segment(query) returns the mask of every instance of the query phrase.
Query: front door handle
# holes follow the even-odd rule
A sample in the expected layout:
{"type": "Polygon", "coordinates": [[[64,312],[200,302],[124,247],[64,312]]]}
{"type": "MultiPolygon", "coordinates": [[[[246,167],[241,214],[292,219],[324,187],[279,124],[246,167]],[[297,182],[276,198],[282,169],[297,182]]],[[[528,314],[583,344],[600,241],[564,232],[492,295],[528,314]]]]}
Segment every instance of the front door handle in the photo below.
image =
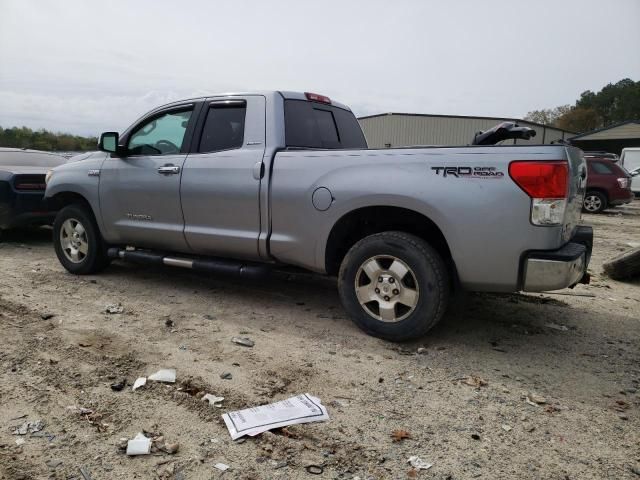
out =
{"type": "Polygon", "coordinates": [[[180,171],[180,166],[176,166],[171,164],[167,164],[162,166],[158,168],[158,172],[165,175],[170,174],[178,174],[180,171]]]}

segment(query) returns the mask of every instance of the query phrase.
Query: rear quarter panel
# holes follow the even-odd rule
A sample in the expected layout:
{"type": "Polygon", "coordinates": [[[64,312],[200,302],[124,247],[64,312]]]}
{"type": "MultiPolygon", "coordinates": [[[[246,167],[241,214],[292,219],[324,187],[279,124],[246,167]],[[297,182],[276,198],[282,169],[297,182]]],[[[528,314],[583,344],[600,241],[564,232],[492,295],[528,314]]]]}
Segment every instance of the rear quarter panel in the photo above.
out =
{"type": "Polygon", "coordinates": [[[470,290],[511,291],[517,287],[520,256],[525,250],[558,248],[563,242],[562,227],[535,227],[530,222],[530,199],[508,176],[509,161],[523,159],[556,160],[566,158],[565,147],[515,147],[479,147],[328,151],[281,151],[275,156],[270,191],[271,224],[270,252],[277,260],[324,272],[326,243],[333,226],[341,217],[355,209],[367,206],[395,206],[413,210],[430,218],[442,231],[451,251],[461,283],[470,290]],[[493,167],[504,175],[492,178],[443,176],[431,168],[439,166],[493,167]],[[312,204],[312,193],[321,186],[331,190],[334,201],[327,211],[318,211],[312,204]]]}

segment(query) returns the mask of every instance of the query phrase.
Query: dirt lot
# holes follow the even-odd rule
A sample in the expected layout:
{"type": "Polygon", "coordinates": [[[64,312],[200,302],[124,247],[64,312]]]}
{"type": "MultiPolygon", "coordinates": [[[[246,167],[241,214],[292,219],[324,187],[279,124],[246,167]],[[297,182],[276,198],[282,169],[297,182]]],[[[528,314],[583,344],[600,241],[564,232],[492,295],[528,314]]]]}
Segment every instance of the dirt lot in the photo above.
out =
{"type": "Polygon", "coordinates": [[[117,263],[97,277],[75,277],[66,273],[55,258],[47,230],[11,233],[0,246],[0,323],[4,340],[0,354],[0,479],[81,478],[80,466],[94,479],[329,478],[344,479],[467,478],[640,479],[640,281],[620,283],[601,276],[601,262],[640,240],[640,201],[631,206],[584,219],[596,229],[592,284],[557,294],[503,296],[471,294],[458,298],[442,324],[421,341],[400,346],[365,336],[345,317],[332,281],[312,276],[283,276],[265,284],[199,276],[179,269],[151,269],[117,263]],[[306,391],[320,398],[329,410],[329,422],[296,426],[233,442],[219,416],[222,412],[267,403],[306,391]],[[120,439],[142,431],[162,433],[167,441],[180,443],[175,455],[160,452],[144,457],[127,457],[119,448],[120,439]],[[139,391],[113,391],[109,384],[155,372],[160,368],[177,368],[176,385],[149,383],[139,391]],[[13,426],[43,420],[45,428],[34,434],[12,435],[13,426]],[[198,390],[226,397],[219,409],[196,398],[198,390]],[[406,460],[414,454],[434,465],[430,470],[413,471],[406,460]],[[230,339],[238,334],[255,340],[253,349],[233,344],[230,339]],[[122,314],[105,314],[105,306],[116,303],[125,307],[122,314]],[[482,378],[487,384],[475,387],[464,382],[469,375],[482,378]],[[406,430],[411,438],[393,442],[393,430],[406,430]],[[310,465],[323,465],[323,473],[315,477],[305,469],[310,465]],[[224,473],[213,467],[219,461],[231,467],[224,473]],[[231,372],[232,379],[221,379],[222,372],[231,372]]]}

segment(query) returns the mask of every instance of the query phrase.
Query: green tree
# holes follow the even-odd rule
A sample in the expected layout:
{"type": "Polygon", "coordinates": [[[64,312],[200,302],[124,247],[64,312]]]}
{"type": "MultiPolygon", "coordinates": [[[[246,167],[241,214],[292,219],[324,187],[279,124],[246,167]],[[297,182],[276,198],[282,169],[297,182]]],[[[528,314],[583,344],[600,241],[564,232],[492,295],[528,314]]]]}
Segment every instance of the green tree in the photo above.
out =
{"type": "Polygon", "coordinates": [[[549,109],[535,110],[527,113],[527,115],[523,119],[533,122],[545,125],[554,125],[560,117],[568,112],[572,109],[572,105],[564,105],[555,108],[549,109]]]}
{"type": "Polygon", "coordinates": [[[97,149],[97,138],[79,136],[63,133],[56,133],[43,129],[35,131],[26,127],[14,127],[4,129],[0,126],[0,147],[26,148],[49,151],[89,151],[97,149]]]}

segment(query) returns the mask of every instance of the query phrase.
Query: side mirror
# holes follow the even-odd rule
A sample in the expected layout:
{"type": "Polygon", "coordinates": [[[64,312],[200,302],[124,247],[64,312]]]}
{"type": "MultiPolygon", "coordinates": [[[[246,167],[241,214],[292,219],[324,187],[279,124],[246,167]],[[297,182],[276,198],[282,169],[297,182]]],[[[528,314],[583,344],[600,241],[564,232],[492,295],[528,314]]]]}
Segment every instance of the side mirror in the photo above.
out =
{"type": "Polygon", "coordinates": [[[118,132],[105,132],[100,135],[98,146],[99,150],[110,153],[118,153],[118,146],[119,136],[118,132]]]}

